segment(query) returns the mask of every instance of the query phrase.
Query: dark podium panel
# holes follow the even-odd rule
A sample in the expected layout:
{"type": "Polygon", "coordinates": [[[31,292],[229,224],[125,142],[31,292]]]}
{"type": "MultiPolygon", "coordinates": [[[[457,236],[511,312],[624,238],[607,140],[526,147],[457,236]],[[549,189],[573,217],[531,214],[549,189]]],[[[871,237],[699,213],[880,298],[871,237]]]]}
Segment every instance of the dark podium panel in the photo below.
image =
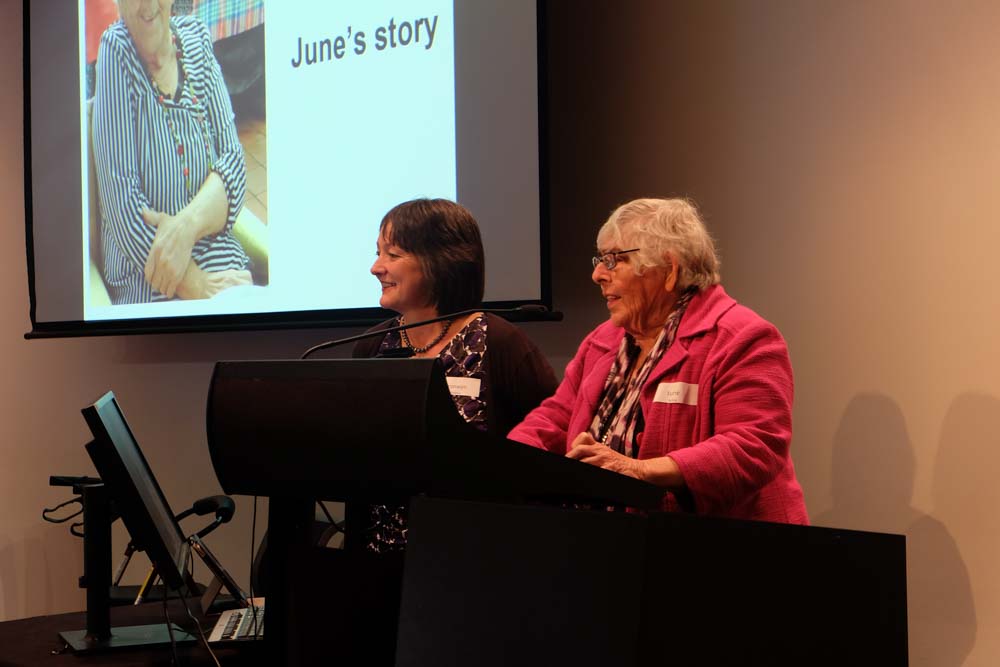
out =
{"type": "Polygon", "coordinates": [[[440,367],[434,359],[352,359],[340,360],[233,361],[217,363],[210,386],[207,421],[209,450],[219,480],[226,494],[322,498],[343,501],[402,502],[416,494],[452,497],[548,502],[603,502],[647,509],[658,509],[663,495],[655,486],[525,445],[490,436],[467,425],[456,412],[440,367]]]}
{"type": "Polygon", "coordinates": [[[757,665],[780,666],[898,666],[907,664],[905,540],[902,536],[660,513],[647,515],[416,498],[411,503],[410,528],[399,620],[396,666],[548,666],[757,665]]]}
{"type": "Polygon", "coordinates": [[[458,665],[796,665],[906,665],[905,538],[897,536],[657,513],[663,493],[652,485],[476,431],[458,417],[439,366],[431,359],[220,362],[215,368],[208,403],[208,441],[213,464],[225,493],[269,496],[266,651],[271,664],[458,665]],[[365,512],[370,503],[410,504],[409,536],[405,553],[375,554],[365,549],[365,512]],[[317,548],[310,541],[316,498],[346,501],[348,524],[344,550],[317,548]],[[641,511],[570,510],[580,504],[641,511]]]}
{"type": "Polygon", "coordinates": [[[663,491],[649,484],[501,438],[492,437],[470,427],[458,416],[439,365],[431,359],[355,359],[218,362],[210,386],[207,415],[208,443],[214,468],[225,493],[269,496],[266,649],[274,664],[306,665],[335,660],[344,664],[393,665],[404,553],[372,554],[365,549],[366,509],[370,503],[402,504],[419,495],[533,504],[586,503],[657,510],[663,491]],[[344,550],[318,549],[309,542],[317,498],[347,502],[347,532],[344,550]]]}

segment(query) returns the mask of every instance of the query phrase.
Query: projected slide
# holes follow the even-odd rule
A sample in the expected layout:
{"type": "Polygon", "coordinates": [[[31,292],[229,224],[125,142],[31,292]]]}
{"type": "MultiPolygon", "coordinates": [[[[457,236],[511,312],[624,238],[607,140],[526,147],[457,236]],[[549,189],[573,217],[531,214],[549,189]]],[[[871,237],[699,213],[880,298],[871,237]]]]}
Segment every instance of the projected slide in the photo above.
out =
{"type": "Polygon", "coordinates": [[[200,0],[149,3],[84,0],[80,7],[80,63],[83,273],[82,310],[85,321],[372,307],[378,302],[378,283],[369,275],[379,220],[395,204],[416,197],[458,198],[456,103],[456,20],[452,0],[366,0],[357,2],[250,0],[245,2],[200,0]],[[172,3],[173,16],[162,14],[172,3]]]}
{"type": "Polygon", "coordinates": [[[26,189],[25,206],[32,335],[252,328],[376,321],[386,315],[378,306],[379,284],[370,274],[379,221],[394,205],[418,197],[452,198],[467,207],[479,221],[486,257],[485,304],[539,303],[547,297],[539,123],[539,6],[532,0],[27,0],[25,14],[26,189]]]}

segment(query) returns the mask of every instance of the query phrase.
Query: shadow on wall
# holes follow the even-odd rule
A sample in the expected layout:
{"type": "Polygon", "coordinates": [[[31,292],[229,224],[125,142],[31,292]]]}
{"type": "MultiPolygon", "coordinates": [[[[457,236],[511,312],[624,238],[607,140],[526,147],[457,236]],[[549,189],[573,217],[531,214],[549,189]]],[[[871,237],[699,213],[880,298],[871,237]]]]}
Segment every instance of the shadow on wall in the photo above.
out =
{"type": "Polygon", "coordinates": [[[816,525],[903,534],[907,536],[908,625],[910,664],[915,667],[956,667],[962,665],[972,648],[976,635],[976,619],[968,571],[945,521],[919,511],[911,506],[915,473],[915,457],[901,409],[895,401],[882,394],[866,393],[855,396],[847,406],[835,436],[833,456],[833,508],[812,518],[816,525]]]}
{"type": "MultiPolygon", "coordinates": [[[[997,564],[1000,559],[1000,517],[996,514],[1000,503],[1000,399],[989,395],[970,392],[958,395],[949,407],[943,422],[938,453],[934,468],[933,498],[935,515],[948,526],[962,552],[967,565],[973,590],[981,592],[983,603],[975,612],[970,633],[974,635],[976,621],[982,628],[996,628],[1000,611],[996,602],[1000,581],[997,564]]],[[[962,608],[956,608],[950,592],[942,590],[946,584],[937,581],[937,589],[932,589],[940,598],[934,602],[942,607],[939,613],[949,630],[957,634],[958,628],[951,628],[974,614],[962,608]]],[[[995,664],[995,656],[1000,654],[1000,636],[995,632],[984,632],[975,637],[975,649],[970,664],[995,664]],[[982,662],[976,656],[982,656],[989,662],[982,662]]],[[[932,560],[937,554],[928,554],[927,558],[932,560]]]]}

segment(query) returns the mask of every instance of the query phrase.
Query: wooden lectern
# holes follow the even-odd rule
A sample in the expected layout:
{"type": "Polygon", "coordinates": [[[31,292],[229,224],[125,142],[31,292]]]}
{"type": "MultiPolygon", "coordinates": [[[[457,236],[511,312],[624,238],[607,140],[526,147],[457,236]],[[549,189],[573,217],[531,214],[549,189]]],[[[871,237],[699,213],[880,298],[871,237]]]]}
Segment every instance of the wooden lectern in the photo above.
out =
{"type": "Polygon", "coordinates": [[[219,362],[215,367],[208,400],[208,441],[213,464],[225,493],[269,496],[267,611],[265,646],[270,664],[421,665],[774,665],[906,665],[905,539],[900,536],[658,513],[662,492],[649,484],[476,431],[457,416],[439,365],[425,358],[219,362]],[[364,550],[363,521],[356,518],[371,503],[409,503],[409,537],[405,554],[375,555],[364,550]],[[348,523],[345,549],[317,548],[309,542],[317,499],[346,502],[348,523]],[[637,509],[633,512],[575,509],[581,505],[637,509]]]}

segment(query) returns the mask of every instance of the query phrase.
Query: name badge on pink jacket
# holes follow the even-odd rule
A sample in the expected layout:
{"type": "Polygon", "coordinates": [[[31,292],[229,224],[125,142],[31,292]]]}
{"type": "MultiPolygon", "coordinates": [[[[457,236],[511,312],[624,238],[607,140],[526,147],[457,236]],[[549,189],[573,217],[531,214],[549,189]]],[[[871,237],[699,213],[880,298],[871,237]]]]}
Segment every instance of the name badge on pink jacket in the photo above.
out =
{"type": "Polygon", "coordinates": [[[658,385],[653,401],[657,403],[673,403],[684,404],[694,406],[698,405],[698,384],[693,384],[682,382],[663,382],[658,385]]]}

